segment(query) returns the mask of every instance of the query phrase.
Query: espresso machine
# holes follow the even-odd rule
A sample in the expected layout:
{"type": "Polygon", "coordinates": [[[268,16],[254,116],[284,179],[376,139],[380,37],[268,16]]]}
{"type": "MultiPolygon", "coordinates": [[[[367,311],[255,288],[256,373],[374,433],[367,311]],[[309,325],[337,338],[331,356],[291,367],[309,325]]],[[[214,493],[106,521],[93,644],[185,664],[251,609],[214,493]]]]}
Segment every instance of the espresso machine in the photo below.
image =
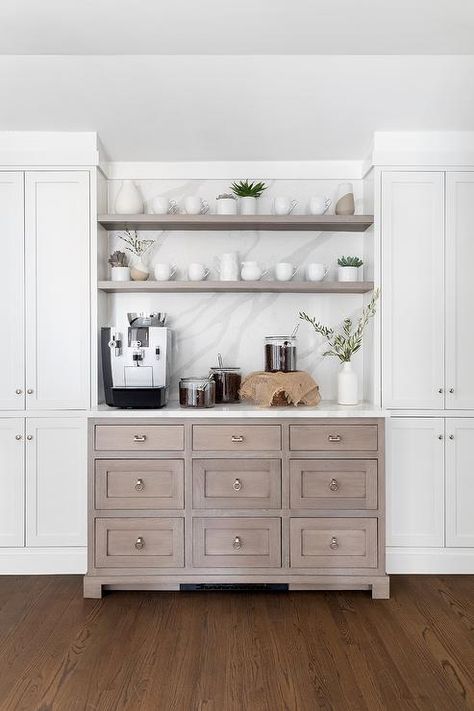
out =
{"type": "Polygon", "coordinates": [[[155,313],[128,313],[129,327],[124,335],[116,327],[102,327],[101,332],[101,352],[106,405],[122,408],[161,408],[167,404],[171,351],[171,330],[165,326],[166,314],[153,312],[155,313]]]}

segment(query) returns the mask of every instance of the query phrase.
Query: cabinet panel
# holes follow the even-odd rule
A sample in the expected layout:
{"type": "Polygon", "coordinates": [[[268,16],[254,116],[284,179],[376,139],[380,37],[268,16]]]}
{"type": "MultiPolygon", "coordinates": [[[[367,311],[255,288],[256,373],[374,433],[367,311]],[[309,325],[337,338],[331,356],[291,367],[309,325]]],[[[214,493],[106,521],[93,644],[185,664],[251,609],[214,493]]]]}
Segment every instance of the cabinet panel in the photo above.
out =
{"type": "Polygon", "coordinates": [[[87,442],[85,418],[64,417],[60,418],[28,418],[26,427],[27,435],[26,447],[27,497],[27,546],[86,546],[86,458],[87,442]]]}
{"type": "Polygon", "coordinates": [[[393,418],[388,422],[387,443],[387,546],[431,546],[436,547],[444,545],[444,420],[440,418],[393,418]]]}
{"type": "Polygon", "coordinates": [[[87,171],[26,172],[25,181],[26,306],[26,371],[27,409],[87,409],[90,400],[89,383],[89,236],[90,228],[89,205],[89,175],[87,171]]]}
{"type": "Polygon", "coordinates": [[[382,248],[383,270],[382,314],[383,350],[383,405],[389,408],[418,408],[434,409],[444,407],[444,174],[440,172],[385,172],[382,178],[382,248]]]}
{"type": "Polygon", "coordinates": [[[0,546],[20,547],[24,545],[24,492],[25,488],[24,455],[24,418],[0,418],[0,546]]]}
{"type": "Polygon", "coordinates": [[[461,409],[474,408],[474,369],[472,365],[472,354],[474,350],[474,330],[470,325],[472,321],[472,307],[474,303],[474,281],[471,271],[471,266],[474,262],[474,173],[447,173],[446,220],[446,404],[448,408],[461,409]]]}
{"type": "Polygon", "coordinates": [[[446,419],[446,545],[451,547],[474,546],[474,418],[446,419]]]}
{"type": "Polygon", "coordinates": [[[2,332],[6,338],[0,353],[0,409],[19,410],[24,408],[25,357],[24,352],[24,206],[23,172],[0,172],[0,231],[4,248],[4,257],[7,261],[0,282],[0,298],[2,305],[2,332]]]}

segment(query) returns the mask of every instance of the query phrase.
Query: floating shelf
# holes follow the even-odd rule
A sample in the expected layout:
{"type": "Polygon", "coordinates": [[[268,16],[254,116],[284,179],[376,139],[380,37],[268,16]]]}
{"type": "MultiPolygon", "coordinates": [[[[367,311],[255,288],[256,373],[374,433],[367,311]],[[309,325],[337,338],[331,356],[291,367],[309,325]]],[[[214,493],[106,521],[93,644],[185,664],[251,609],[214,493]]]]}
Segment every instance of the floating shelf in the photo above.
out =
{"type": "Polygon", "coordinates": [[[223,292],[234,293],[240,292],[285,293],[305,293],[358,294],[370,292],[374,287],[374,283],[370,281],[350,282],[325,281],[319,282],[293,281],[286,282],[272,281],[167,281],[162,282],[156,281],[137,281],[123,282],[101,281],[97,283],[99,290],[112,293],[197,293],[223,292]]]}
{"type": "Polygon", "coordinates": [[[138,215],[100,215],[97,222],[109,231],[130,229],[135,230],[213,230],[217,231],[240,230],[303,231],[363,232],[374,223],[374,215],[355,215],[351,216],[329,215],[314,216],[310,215],[287,215],[283,216],[267,215],[244,215],[240,216],[210,215],[157,215],[142,214],[138,215]]]}

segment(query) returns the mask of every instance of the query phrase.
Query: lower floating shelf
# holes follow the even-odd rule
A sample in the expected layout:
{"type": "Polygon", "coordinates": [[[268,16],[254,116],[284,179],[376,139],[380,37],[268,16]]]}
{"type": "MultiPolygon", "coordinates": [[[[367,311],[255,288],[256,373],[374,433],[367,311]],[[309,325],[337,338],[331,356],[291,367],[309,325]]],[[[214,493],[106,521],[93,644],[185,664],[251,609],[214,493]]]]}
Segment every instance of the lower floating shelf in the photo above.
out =
{"type": "Polygon", "coordinates": [[[201,292],[205,293],[220,292],[236,293],[240,292],[285,293],[303,293],[360,294],[372,291],[374,287],[374,283],[370,281],[350,282],[326,281],[316,282],[298,281],[279,282],[275,281],[144,281],[116,282],[112,281],[98,281],[98,289],[110,293],[136,293],[181,292],[194,293],[201,292]]]}

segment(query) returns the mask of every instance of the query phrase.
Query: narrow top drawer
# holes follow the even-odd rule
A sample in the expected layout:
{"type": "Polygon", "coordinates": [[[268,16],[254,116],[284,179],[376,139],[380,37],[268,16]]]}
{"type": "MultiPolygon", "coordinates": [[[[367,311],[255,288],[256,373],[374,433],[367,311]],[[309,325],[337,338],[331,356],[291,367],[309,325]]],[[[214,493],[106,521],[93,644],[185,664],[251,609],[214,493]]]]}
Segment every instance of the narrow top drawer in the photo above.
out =
{"type": "Polygon", "coordinates": [[[272,451],[281,449],[281,425],[193,425],[193,449],[199,451],[263,451],[268,450],[272,451]]]}
{"type": "Polygon", "coordinates": [[[184,427],[180,425],[138,425],[96,425],[95,430],[95,449],[101,451],[155,451],[159,450],[168,451],[179,451],[184,449],[184,427]]]}
{"type": "Polygon", "coordinates": [[[351,425],[340,424],[330,425],[290,425],[290,449],[304,451],[376,451],[378,447],[378,425],[361,424],[351,425]]]}

